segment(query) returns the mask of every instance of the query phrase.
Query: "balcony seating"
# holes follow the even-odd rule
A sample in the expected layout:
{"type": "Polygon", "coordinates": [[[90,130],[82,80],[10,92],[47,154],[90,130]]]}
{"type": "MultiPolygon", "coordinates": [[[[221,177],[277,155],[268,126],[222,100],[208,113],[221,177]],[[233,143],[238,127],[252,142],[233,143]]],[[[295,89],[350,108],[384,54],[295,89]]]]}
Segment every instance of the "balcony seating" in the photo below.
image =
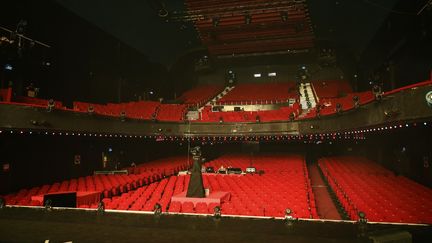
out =
{"type": "Polygon", "coordinates": [[[161,104],[158,109],[156,119],[160,121],[175,121],[179,122],[184,120],[185,115],[187,107],[186,105],[182,104],[161,104]]]}
{"type": "Polygon", "coordinates": [[[200,86],[192,89],[183,93],[178,99],[179,100],[183,102],[184,104],[193,105],[200,107],[203,105],[222,91],[224,87],[223,85],[203,85],[205,86],[200,86]]]}
{"type": "Polygon", "coordinates": [[[316,94],[317,95],[319,99],[324,98],[335,98],[340,97],[353,92],[351,87],[349,83],[347,81],[343,80],[331,80],[327,81],[313,81],[312,84],[316,94]]]}
{"type": "Polygon", "coordinates": [[[298,99],[298,93],[295,82],[286,82],[284,83],[250,83],[238,84],[234,89],[229,92],[224,96],[217,102],[218,105],[231,104],[235,105],[238,104],[250,105],[257,104],[267,104],[286,103],[290,98],[294,99],[298,99]]]}
{"type": "Polygon", "coordinates": [[[358,212],[363,211],[369,221],[380,222],[419,223],[432,223],[432,190],[402,176],[396,176],[390,171],[373,162],[361,157],[342,156],[323,158],[319,160],[319,166],[341,204],[352,220],[358,220],[358,212]]]}
{"type": "Polygon", "coordinates": [[[221,118],[225,122],[256,122],[257,116],[259,117],[260,121],[266,122],[273,121],[284,121],[289,120],[290,114],[293,113],[297,117],[299,113],[300,108],[298,103],[295,102],[293,106],[283,106],[277,110],[253,111],[234,111],[218,112],[214,112],[211,110],[211,106],[207,106],[202,110],[201,115],[201,121],[206,122],[218,122],[221,118]]]}
{"type": "Polygon", "coordinates": [[[105,105],[88,103],[82,102],[74,102],[74,111],[87,112],[89,107],[92,106],[95,113],[101,115],[119,117],[121,112],[125,112],[126,117],[135,119],[139,119],[150,120],[155,118],[155,113],[160,104],[159,102],[149,101],[140,101],[134,102],[115,104],[111,103],[105,105]]]}

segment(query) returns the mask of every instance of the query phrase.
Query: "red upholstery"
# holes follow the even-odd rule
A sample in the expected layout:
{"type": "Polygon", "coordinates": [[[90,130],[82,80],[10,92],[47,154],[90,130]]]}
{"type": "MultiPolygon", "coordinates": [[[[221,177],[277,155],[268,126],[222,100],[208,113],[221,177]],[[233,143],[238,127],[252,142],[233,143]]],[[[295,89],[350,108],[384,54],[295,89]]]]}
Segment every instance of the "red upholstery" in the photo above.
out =
{"type": "Polygon", "coordinates": [[[176,104],[161,104],[157,113],[156,119],[160,121],[183,121],[185,116],[185,114],[187,107],[186,105],[176,104]]]}
{"type": "Polygon", "coordinates": [[[390,171],[373,162],[361,157],[344,157],[333,157],[323,158],[319,160],[319,165],[329,183],[345,210],[353,220],[358,220],[358,211],[363,211],[369,221],[392,222],[417,223],[432,223],[432,189],[423,186],[402,176],[396,176],[390,171]]]}
{"type": "Polygon", "coordinates": [[[6,89],[0,89],[0,97],[1,97],[0,101],[3,102],[10,102],[12,97],[12,88],[8,88],[6,89]]]}
{"type": "Polygon", "coordinates": [[[253,111],[236,111],[218,112],[214,112],[211,110],[211,106],[207,106],[202,110],[201,117],[200,121],[209,122],[219,122],[220,118],[222,118],[224,122],[256,122],[257,115],[261,119],[259,120],[264,122],[273,121],[283,121],[289,120],[290,114],[293,112],[296,118],[299,113],[300,108],[298,103],[294,103],[292,107],[284,106],[277,110],[253,111]]]}
{"type": "Polygon", "coordinates": [[[223,85],[206,85],[204,86],[200,86],[185,92],[179,98],[179,100],[186,104],[189,104],[197,106],[201,106],[214,97],[222,91],[224,87],[223,85]]]}
{"type": "MultiPolygon", "coordinates": [[[[75,191],[85,192],[90,191],[102,191],[105,197],[115,197],[121,194],[122,195],[167,176],[171,176],[181,170],[188,168],[187,159],[186,157],[171,157],[169,158],[163,159],[142,164],[135,167],[126,168],[132,174],[124,175],[97,175],[82,177],[75,179],[67,180],[60,183],[55,183],[51,185],[46,185],[39,187],[34,187],[29,190],[25,189],[20,190],[18,193],[6,195],[7,204],[12,205],[32,205],[31,197],[48,193],[75,191]]],[[[165,209],[169,202],[170,201],[165,199],[165,209]]],[[[170,183],[173,188],[175,181],[170,183]]],[[[130,207],[128,204],[126,210],[130,207]]],[[[126,207],[124,204],[122,208],[126,207]]]]}
{"type": "Polygon", "coordinates": [[[284,83],[250,83],[238,84],[234,89],[229,92],[218,101],[218,104],[268,104],[281,103],[288,102],[289,98],[298,99],[298,91],[294,82],[286,82],[284,83]]]}
{"type": "MultiPolygon", "coordinates": [[[[15,102],[31,105],[35,105],[40,106],[47,107],[48,103],[48,100],[39,98],[35,98],[31,97],[21,96],[22,97],[17,97],[15,98],[15,102]]],[[[55,101],[55,108],[58,109],[63,109],[63,107],[62,102],[58,101],[55,101]]]]}
{"type": "Polygon", "coordinates": [[[87,112],[89,107],[92,106],[94,109],[94,113],[102,115],[119,117],[122,111],[126,112],[126,117],[137,119],[142,119],[149,120],[154,118],[156,110],[160,104],[159,102],[149,101],[140,101],[136,102],[133,102],[116,104],[110,103],[106,105],[96,104],[81,102],[74,102],[74,111],[87,112]]]}
{"type": "Polygon", "coordinates": [[[320,98],[334,98],[343,96],[344,94],[353,93],[352,89],[350,85],[347,81],[343,80],[330,80],[328,81],[313,81],[312,84],[317,96],[320,98]]]}

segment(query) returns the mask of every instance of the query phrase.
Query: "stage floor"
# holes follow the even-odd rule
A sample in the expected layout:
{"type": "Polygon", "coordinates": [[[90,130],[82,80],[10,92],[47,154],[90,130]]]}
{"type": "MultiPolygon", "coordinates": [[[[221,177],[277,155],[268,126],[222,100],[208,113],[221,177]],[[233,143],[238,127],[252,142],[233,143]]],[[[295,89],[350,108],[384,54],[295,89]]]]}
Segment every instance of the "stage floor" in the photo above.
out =
{"type": "MultiPolygon", "coordinates": [[[[146,214],[121,213],[117,212],[106,212],[102,215],[98,215],[95,211],[73,210],[55,210],[48,212],[43,209],[21,208],[2,208],[0,212],[0,242],[43,242],[48,239],[52,242],[170,242],[293,242],[368,242],[365,238],[358,238],[358,228],[356,224],[350,223],[299,221],[289,227],[283,220],[267,219],[233,218],[224,217],[220,219],[215,219],[211,216],[162,215],[158,216],[146,214]]],[[[384,232],[389,233],[404,230],[410,232],[413,237],[413,242],[429,242],[432,237],[431,227],[399,225],[368,225],[368,232],[384,232]]]]}

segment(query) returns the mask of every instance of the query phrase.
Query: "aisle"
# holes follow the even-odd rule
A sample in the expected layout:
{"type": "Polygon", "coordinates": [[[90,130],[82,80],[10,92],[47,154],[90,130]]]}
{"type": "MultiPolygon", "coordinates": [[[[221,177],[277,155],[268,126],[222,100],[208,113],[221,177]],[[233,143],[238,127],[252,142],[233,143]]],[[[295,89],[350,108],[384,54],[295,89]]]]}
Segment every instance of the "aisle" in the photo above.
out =
{"type": "Polygon", "coordinates": [[[313,164],[308,166],[309,174],[311,180],[311,184],[312,188],[315,198],[318,215],[323,219],[333,219],[340,220],[341,218],[334,203],[320,174],[317,164],[313,164]]]}

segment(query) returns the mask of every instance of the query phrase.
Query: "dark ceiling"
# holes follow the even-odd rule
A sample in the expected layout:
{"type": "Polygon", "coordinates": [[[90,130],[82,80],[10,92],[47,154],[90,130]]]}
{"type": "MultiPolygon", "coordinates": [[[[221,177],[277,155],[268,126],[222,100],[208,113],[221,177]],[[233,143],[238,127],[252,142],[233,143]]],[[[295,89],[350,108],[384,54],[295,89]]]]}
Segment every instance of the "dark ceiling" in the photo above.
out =
{"type": "MultiPolygon", "coordinates": [[[[244,50],[245,39],[256,34],[246,27],[244,15],[237,19],[238,26],[224,33],[226,38],[236,38],[235,28],[240,32],[243,39],[240,44],[225,48],[226,43],[215,43],[214,38],[221,36],[218,31],[225,21],[235,22],[234,8],[245,8],[264,2],[260,0],[244,0],[240,1],[224,0],[176,0],[164,1],[158,0],[136,1],[101,0],[86,1],[68,0],[55,0],[60,4],[90,22],[146,55],[152,60],[168,65],[172,64],[187,50],[203,46],[207,46],[212,53],[219,54],[228,54],[234,49],[244,50]],[[208,11],[203,15],[206,20],[206,24],[201,20],[196,23],[177,21],[181,19],[188,19],[191,15],[191,11],[208,10],[211,4],[215,5],[219,4],[222,9],[218,14],[225,13],[225,15],[220,17],[220,26],[213,26],[212,20],[215,15],[208,11]],[[170,13],[168,18],[159,17],[157,12],[161,9],[165,9],[170,13]],[[187,17],[177,18],[185,14],[187,17]],[[225,16],[231,14],[231,18],[225,16]]],[[[398,0],[360,0],[356,1],[348,0],[288,0],[286,1],[278,1],[284,8],[291,4],[301,6],[293,10],[288,10],[288,19],[295,18],[297,14],[303,17],[307,24],[311,20],[312,30],[304,37],[304,31],[295,31],[296,26],[291,24],[291,29],[286,29],[272,25],[270,34],[283,32],[283,38],[302,38],[302,42],[307,44],[303,47],[319,46],[323,43],[346,48],[356,55],[361,54],[391,12],[401,12],[399,14],[414,15],[427,0],[413,1],[412,9],[395,10],[394,7],[398,0]],[[301,8],[305,2],[306,10],[301,8]]],[[[276,15],[268,17],[275,22],[275,17],[279,18],[280,11],[276,15]]],[[[260,47],[263,52],[269,49],[265,44],[260,47]]],[[[266,19],[261,29],[265,32],[266,19]]],[[[244,11],[247,15],[252,10],[244,11]]],[[[255,20],[260,21],[258,14],[255,20]]],[[[289,43],[282,48],[290,47],[289,43]]],[[[252,25],[255,18],[252,16],[252,25]]],[[[268,41],[268,37],[263,38],[268,41]]]]}

